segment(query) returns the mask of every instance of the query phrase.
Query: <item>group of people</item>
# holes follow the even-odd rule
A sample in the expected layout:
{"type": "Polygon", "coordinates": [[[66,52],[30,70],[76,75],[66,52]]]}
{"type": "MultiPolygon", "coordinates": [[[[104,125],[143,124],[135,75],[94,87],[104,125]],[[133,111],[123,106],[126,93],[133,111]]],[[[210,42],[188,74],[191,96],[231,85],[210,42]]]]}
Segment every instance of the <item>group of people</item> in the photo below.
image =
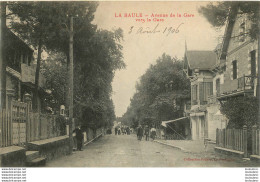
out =
{"type": "Polygon", "coordinates": [[[155,128],[151,128],[151,131],[147,125],[144,127],[144,130],[140,124],[139,127],[137,129],[137,139],[141,141],[143,136],[145,136],[145,140],[148,141],[149,141],[150,136],[153,140],[154,140],[156,136],[156,130],[155,128]]]}
{"type": "Polygon", "coordinates": [[[127,126],[123,126],[119,127],[115,127],[115,135],[122,135],[120,134],[125,135],[130,135],[131,131],[129,127],[127,126]]]}

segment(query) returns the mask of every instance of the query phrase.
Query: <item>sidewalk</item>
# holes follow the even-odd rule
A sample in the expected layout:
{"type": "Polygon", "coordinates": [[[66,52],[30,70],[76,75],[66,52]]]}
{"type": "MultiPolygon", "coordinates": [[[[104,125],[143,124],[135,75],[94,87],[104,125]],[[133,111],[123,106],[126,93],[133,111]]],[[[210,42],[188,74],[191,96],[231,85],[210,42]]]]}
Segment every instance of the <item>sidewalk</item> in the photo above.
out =
{"type": "Polygon", "coordinates": [[[214,155],[215,153],[214,149],[215,145],[215,144],[208,143],[206,148],[204,145],[204,142],[202,141],[184,140],[167,140],[157,139],[153,141],[155,142],[170,146],[179,150],[182,150],[183,152],[196,154],[209,155],[214,155]]]}

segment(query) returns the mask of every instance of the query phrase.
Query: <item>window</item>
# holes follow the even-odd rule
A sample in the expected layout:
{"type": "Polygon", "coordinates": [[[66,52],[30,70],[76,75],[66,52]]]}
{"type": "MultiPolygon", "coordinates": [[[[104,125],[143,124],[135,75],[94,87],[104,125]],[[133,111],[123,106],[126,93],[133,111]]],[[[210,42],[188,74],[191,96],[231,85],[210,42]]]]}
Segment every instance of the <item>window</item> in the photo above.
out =
{"type": "Polygon", "coordinates": [[[255,50],[250,52],[251,60],[251,76],[256,76],[256,51],[255,50]]]}
{"type": "Polygon", "coordinates": [[[233,79],[237,79],[237,61],[236,60],[232,62],[233,68],[233,79]]]}
{"type": "Polygon", "coordinates": [[[196,105],[197,103],[198,98],[197,85],[192,85],[192,96],[191,94],[192,98],[192,105],[196,105]]]}
{"type": "Polygon", "coordinates": [[[202,105],[207,104],[208,99],[208,95],[209,96],[213,95],[213,83],[211,82],[203,82],[201,83],[200,83],[199,87],[200,91],[199,89],[200,97],[200,104],[202,105]]]}
{"type": "Polygon", "coordinates": [[[240,27],[239,40],[242,42],[246,41],[245,40],[245,32],[246,34],[245,29],[245,23],[244,21],[241,25],[240,23],[240,27]]]}
{"type": "Polygon", "coordinates": [[[220,94],[220,79],[218,79],[220,78],[216,79],[216,95],[219,96],[220,94]]]}

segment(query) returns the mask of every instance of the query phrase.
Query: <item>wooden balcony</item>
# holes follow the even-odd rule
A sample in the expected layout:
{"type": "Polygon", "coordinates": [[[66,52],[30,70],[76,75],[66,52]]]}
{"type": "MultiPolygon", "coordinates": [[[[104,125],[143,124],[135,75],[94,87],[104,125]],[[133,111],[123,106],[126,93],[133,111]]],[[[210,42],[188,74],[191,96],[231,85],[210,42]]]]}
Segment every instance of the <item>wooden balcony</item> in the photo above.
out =
{"type": "Polygon", "coordinates": [[[234,80],[228,80],[223,83],[225,84],[221,84],[220,87],[220,92],[221,93],[217,94],[217,99],[222,99],[227,97],[234,96],[247,93],[253,93],[254,91],[254,81],[256,77],[252,76],[245,76],[244,74],[244,76],[234,80]]]}
{"type": "MultiPolygon", "coordinates": [[[[36,66],[29,66],[25,64],[21,64],[21,81],[24,82],[28,82],[34,84],[35,84],[35,78],[36,66]]],[[[40,73],[39,78],[39,86],[43,88],[46,82],[46,80],[44,76],[40,73]]]]}

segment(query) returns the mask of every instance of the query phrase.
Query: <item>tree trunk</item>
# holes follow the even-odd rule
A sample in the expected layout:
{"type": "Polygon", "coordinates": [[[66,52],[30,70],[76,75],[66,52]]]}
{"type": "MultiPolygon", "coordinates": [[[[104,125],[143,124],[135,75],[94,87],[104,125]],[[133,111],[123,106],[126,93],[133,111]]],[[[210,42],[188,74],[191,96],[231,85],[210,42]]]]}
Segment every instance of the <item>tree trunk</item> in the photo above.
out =
{"type": "Polygon", "coordinates": [[[70,79],[69,70],[70,60],[69,53],[66,54],[67,60],[67,77],[66,81],[67,80],[65,96],[66,97],[65,100],[65,106],[66,114],[68,117],[69,109],[69,98],[70,100],[69,89],[70,79]]]}
{"type": "Polygon", "coordinates": [[[34,99],[33,106],[34,112],[40,112],[40,108],[38,108],[38,98],[39,94],[38,92],[39,82],[40,66],[41,61],[42,45],[42,40],[41,38],[39,39],[38,50],[37,63],[35,75],[35,84],[34,99]]]}
{"type": "Polygon", "coordinates": [[[6,65],[5,48],[5,42],[6,24],[6,2],[0,2],[0,10],[1,14],[0,21],[0,109],[5,108],[6,106],[6,65]]]}

